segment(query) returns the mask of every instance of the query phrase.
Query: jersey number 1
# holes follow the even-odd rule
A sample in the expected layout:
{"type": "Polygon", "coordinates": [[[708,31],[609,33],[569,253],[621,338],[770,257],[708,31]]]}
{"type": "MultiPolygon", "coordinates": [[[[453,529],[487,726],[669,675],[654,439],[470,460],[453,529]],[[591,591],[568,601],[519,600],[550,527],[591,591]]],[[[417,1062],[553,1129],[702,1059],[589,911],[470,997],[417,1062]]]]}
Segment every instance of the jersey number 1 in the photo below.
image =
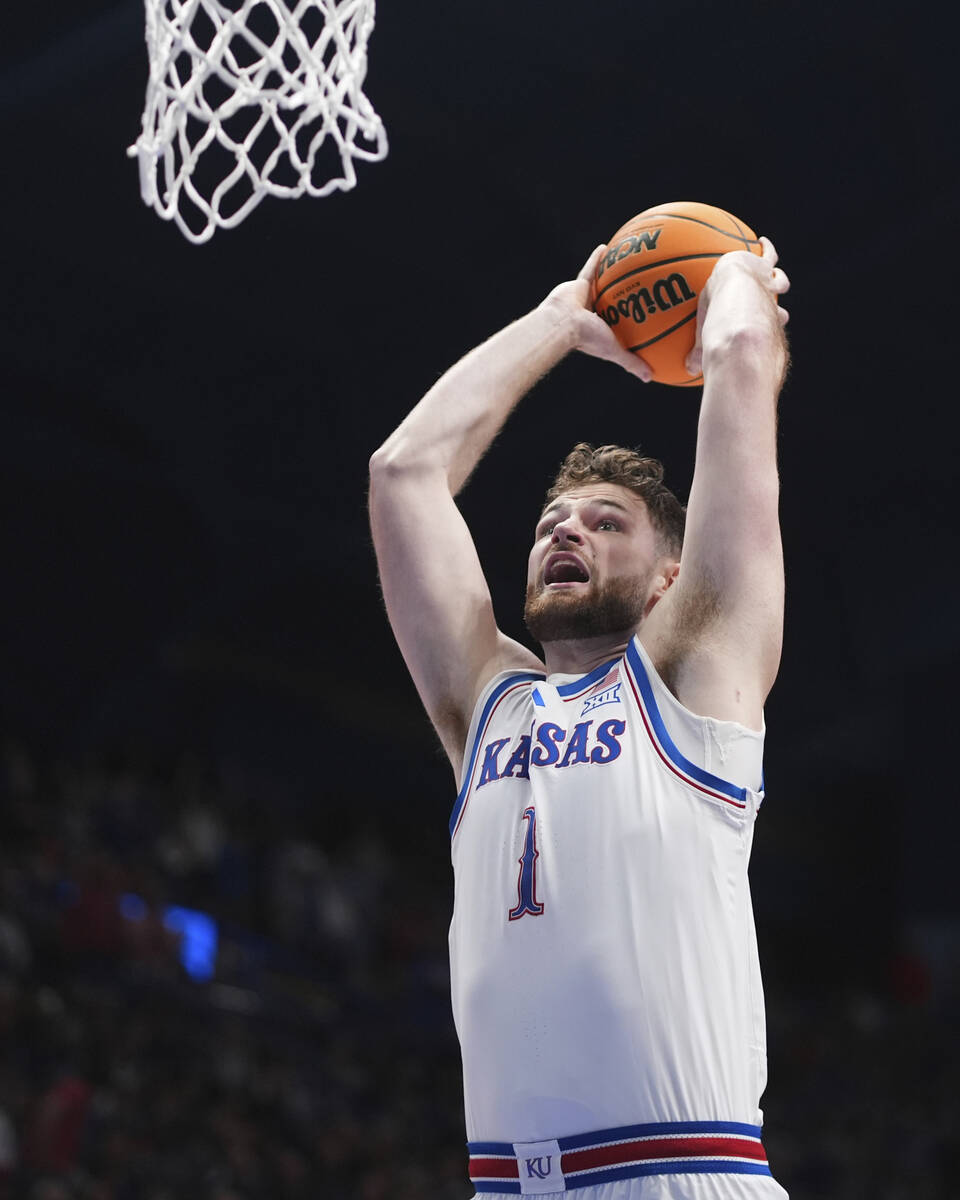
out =
{"type": "Polygon", "coordinates": [[[536,896],[536,864],[539,854],[536,845],[536,812],[534,807],[528,807],[523,814],[523,819],[526,823],[523,854],[519,860],[520,868],[518,883],[518,903],[509,913],[509,920],[516,920],[527,914],[538,916],[544,913],[544,905],[538,902],[536,896]]]}

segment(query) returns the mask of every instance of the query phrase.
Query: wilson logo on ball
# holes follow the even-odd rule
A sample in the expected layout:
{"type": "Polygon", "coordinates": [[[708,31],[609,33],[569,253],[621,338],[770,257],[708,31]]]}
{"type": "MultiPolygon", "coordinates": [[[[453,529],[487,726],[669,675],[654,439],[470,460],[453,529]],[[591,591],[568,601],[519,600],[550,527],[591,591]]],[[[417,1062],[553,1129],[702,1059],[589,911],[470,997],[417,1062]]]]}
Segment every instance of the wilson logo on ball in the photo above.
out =
{"type": "Polygon", "coordinates": [[[620,298],[615,305],[607,305],[600,314],[610,327],[617,325],[622,317],[638,324],[644,323],[649,315],[666,311],[695,298],[696,294],[681,273],[675,272],[656,281],[651,288],[641,287],[620,298]]]}

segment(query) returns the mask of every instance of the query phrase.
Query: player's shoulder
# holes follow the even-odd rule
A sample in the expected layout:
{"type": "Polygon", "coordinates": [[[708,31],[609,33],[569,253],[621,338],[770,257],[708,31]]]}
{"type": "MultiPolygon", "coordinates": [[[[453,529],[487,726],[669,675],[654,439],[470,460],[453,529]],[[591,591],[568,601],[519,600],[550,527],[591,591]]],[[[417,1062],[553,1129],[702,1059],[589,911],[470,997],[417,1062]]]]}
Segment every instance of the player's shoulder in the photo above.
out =
{"type": "Polygon", "coordinates": [[[441,738],[457,779],[461,776],[465,757],[480,725],[485,721],[484,712],[489,708],[508,691],[512,693],[524,688],[532,687],[537,681],[545,678],[545,665],[530,649],[499,631],[495,653],[478,674],[469,710],[458,714],[457,725],[448,738],[441,738]]]}
{"type": "Polygon", "coordinates": [[[505,676],[515,675],[544,677],[546,672],[545,664],[534,652],[506,634],[498,631],[495,653],[478,674],[471,709],[472,714],[485,693],[489,690],[493,682],[505,676]]]}
{"type": "Polygon", "coordinates": [[[684,679],[667,681],[655,666],[641,639],[637,636],[628,648],[626,656],[637,704],[644,712],[643,724],[657,748],[692,786],[724,800],[747,801],[746,789],[759,796],[763,791],[763,751],[765,732],[762,708],[757,726],[749,725],[737,715],[716,715],[710,710],[723,708],[719,695],[709,697],[684,685],[684,679]]]}

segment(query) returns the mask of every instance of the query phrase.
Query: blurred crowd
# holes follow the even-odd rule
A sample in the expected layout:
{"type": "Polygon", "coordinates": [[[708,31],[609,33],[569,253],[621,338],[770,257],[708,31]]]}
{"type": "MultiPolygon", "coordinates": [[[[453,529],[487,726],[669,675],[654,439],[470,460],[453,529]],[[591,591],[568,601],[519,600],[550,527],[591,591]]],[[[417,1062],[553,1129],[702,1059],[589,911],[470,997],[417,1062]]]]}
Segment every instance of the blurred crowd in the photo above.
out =
{"type": "MultiPolygon", "coordinates": [[[[449,1009],[446,934],[451,892],[445,864],[417,862],[417,848],[399,844],[367,817],[304,835],[302,825],[238,767],[213,766],[189,755],[161,764],[139,751],[66,762],[10,740],[0,764],[3,828],[0,859],[0,1200],[465,1200],[474,1193],[467,1182],[458,1053],[449,1009]],[[218,939],[212,973],[186,969],[182,932],[166,918],[171,904],[205,914],[216,922],[218,939]]],[[[800,983],[766,973],[771,1073],[765,1142],[775,1173],[793,1196],[847,1200],[949,1200],[960,1172],[959,1029],[952,991],[932,989],[924,962],[905,958],[887,964],[874,987],[832,972],[800,983]]]]}

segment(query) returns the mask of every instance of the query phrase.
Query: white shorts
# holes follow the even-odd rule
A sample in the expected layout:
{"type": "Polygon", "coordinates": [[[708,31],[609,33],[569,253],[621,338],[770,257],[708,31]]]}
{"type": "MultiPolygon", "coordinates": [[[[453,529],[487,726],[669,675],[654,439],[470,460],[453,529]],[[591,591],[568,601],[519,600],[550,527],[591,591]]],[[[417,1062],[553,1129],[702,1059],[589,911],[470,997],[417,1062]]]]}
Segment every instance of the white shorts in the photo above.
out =
{"type": "MultiPolygon", "coordinates": [[[[649,1176],[583,1187],[565,1191],[542,1194],[536,1200],[787,1200],[788,1194],[771,1176],[726,1174],[684,1174],[649,1176]]],[[[517,1200],[516,1193],[476,1193],[474,1200],[517,1200]]]]}

